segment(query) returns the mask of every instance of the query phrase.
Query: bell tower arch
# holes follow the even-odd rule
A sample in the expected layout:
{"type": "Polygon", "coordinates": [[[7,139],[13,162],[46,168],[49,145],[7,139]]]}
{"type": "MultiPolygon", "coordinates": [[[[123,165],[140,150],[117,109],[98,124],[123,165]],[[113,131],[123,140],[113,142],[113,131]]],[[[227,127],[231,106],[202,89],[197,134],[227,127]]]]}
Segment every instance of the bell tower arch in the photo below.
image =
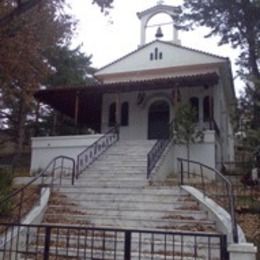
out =
{"type": "Polygon", "coordinates": [[[157,5],[141,12],[138,12],[137,15],[140,20],[141,26],[141,34],[140,47],[146,44],[146,31],[149,20],[156,15],[162,13],[166,14],[170,16],[172,20],[172,24],[173,36],[172,42],[176,44],[180,44],[180,41],[178,35],[178,30],[176,29],[174,15],[176,15],[176,11],[177,9],[176,7],[162,4],[162,1],[159,1],[157,5]]]}

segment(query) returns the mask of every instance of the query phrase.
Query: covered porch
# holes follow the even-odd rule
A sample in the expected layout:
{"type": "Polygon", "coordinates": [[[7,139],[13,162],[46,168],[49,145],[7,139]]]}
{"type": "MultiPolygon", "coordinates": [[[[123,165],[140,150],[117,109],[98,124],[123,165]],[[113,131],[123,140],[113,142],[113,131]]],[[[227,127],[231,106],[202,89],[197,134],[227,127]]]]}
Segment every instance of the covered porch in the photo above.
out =
{"type": "Polygon", "coordinates": [[[217,115],[214,114],[217,109],[217,102],[214,102],[215,93],[217,90],[219,78],[216,73],[207,73],[205,74],[180,76],[176,77],[136,81],[131,81],[115,83],[99,84],[88,86],[42,90],[35,94],[36,99],[50,106],[73,119],[76,126],[84,126],[92,129],[97,133],[104,133],[109,129],[116,124],[120,126],[120,138],[125,139],[156,139],[167,138],[169,134],[169,125],[174,119],[175,112],[179,104],[184,103],[190,103],[198,112],[198,124],[201,129],[219,131],[217,125],[217,115]]]}

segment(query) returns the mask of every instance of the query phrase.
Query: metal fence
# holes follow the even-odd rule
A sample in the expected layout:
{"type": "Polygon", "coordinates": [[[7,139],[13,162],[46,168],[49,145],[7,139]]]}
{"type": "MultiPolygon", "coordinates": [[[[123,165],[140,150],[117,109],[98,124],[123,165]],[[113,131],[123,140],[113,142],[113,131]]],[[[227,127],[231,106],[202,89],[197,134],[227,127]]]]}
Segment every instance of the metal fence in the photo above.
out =
{"type": "Polygon", "coordinates": [[[226,235],[198,233],[184,233],[134,230],[112,229],[93,228],[81,227],[72,227],[44,225],[20,225],[0,224],[0,228],[2,232],[0,239],[0,259],[41,259],[45,260],[54,259],[89,259],[93,260],[110,259],[118,260],[143,259],[184,259],[188,260],[203,259],[210,259],[228,260],[227,245],[226,235]]]}
{"type": "Polygon", "coordinates": [[[60,185],[66,183],[73,184],[74,177],[75,173],[75,162],[72,158],[65,156],[57,156],[47,165],[48,166],[30,181],[26,184],[19,188],[18,188],[5,197],[0,200],[1,208],[5,208],[6,214],[10,222],[20,223],[21,220],[35,203],[37,202],[40,196],[40,190],[38,185],[46,185],[50,187],[56,185],[60,185]]]}
{"type": "Polygon", "coordinates": [[[206,196],[211,198],[215,201],[222,207],[230,214],[233,234],[233,239],[235,243],[238,242],[238,235],[236,218],[235,211],[235,200],[232,183],[229,179],[221,174],[218,170],[196,161],[179,158],[178,159],[180,175],[180,181],[181,185],[189,185],[193,186],[197,188],[206,196]]]}

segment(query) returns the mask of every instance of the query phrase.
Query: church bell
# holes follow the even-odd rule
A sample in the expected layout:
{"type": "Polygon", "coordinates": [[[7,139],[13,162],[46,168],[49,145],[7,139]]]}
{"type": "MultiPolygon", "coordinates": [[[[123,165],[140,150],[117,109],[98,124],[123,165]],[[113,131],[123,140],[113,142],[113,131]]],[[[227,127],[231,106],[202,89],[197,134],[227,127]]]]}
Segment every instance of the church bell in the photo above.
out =
{"type": "Polygon", "coordinates": [[[161,38],[165,35],[163,35],[161,27],[159,27],[158,26],[157,31],[155,35],[156,38],[161,38]]]}

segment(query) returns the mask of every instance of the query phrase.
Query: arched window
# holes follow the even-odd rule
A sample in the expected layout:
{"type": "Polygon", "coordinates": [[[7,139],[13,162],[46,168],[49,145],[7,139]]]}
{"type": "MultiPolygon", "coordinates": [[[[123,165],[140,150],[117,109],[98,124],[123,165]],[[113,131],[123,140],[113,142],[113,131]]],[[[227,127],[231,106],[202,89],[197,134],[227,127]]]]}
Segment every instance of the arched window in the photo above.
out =
{"type": "Polygon", "coordinates": [[[114,102],[110,105],[109,110],[109,116],[108,125],[111,126],[115,126],[116,122],[116,103],[114,102]]]}
{"type": "Polygon", "coordinates": [[[214,111],[213,110],[213,98],[208,96],[206,96],[205,98],[204,96],[203,103],[203,121],[206,122],[211,121],[213,118],[214,111]]]}
{"type": "Polygon", "coordinates": [[[128,102],[124,102],[123,104],[122,102],[121,109],[121,126],[128,126],[129,122],[129,106],[128,102]]]}
{"type": "Polygon", "coordinates": [[[196,122],[200,121],[199,120],[199,98],[195,97],[191,97],[190,100],[190,104],[192,109],[195,111],[196,115],[196,122]]]}

